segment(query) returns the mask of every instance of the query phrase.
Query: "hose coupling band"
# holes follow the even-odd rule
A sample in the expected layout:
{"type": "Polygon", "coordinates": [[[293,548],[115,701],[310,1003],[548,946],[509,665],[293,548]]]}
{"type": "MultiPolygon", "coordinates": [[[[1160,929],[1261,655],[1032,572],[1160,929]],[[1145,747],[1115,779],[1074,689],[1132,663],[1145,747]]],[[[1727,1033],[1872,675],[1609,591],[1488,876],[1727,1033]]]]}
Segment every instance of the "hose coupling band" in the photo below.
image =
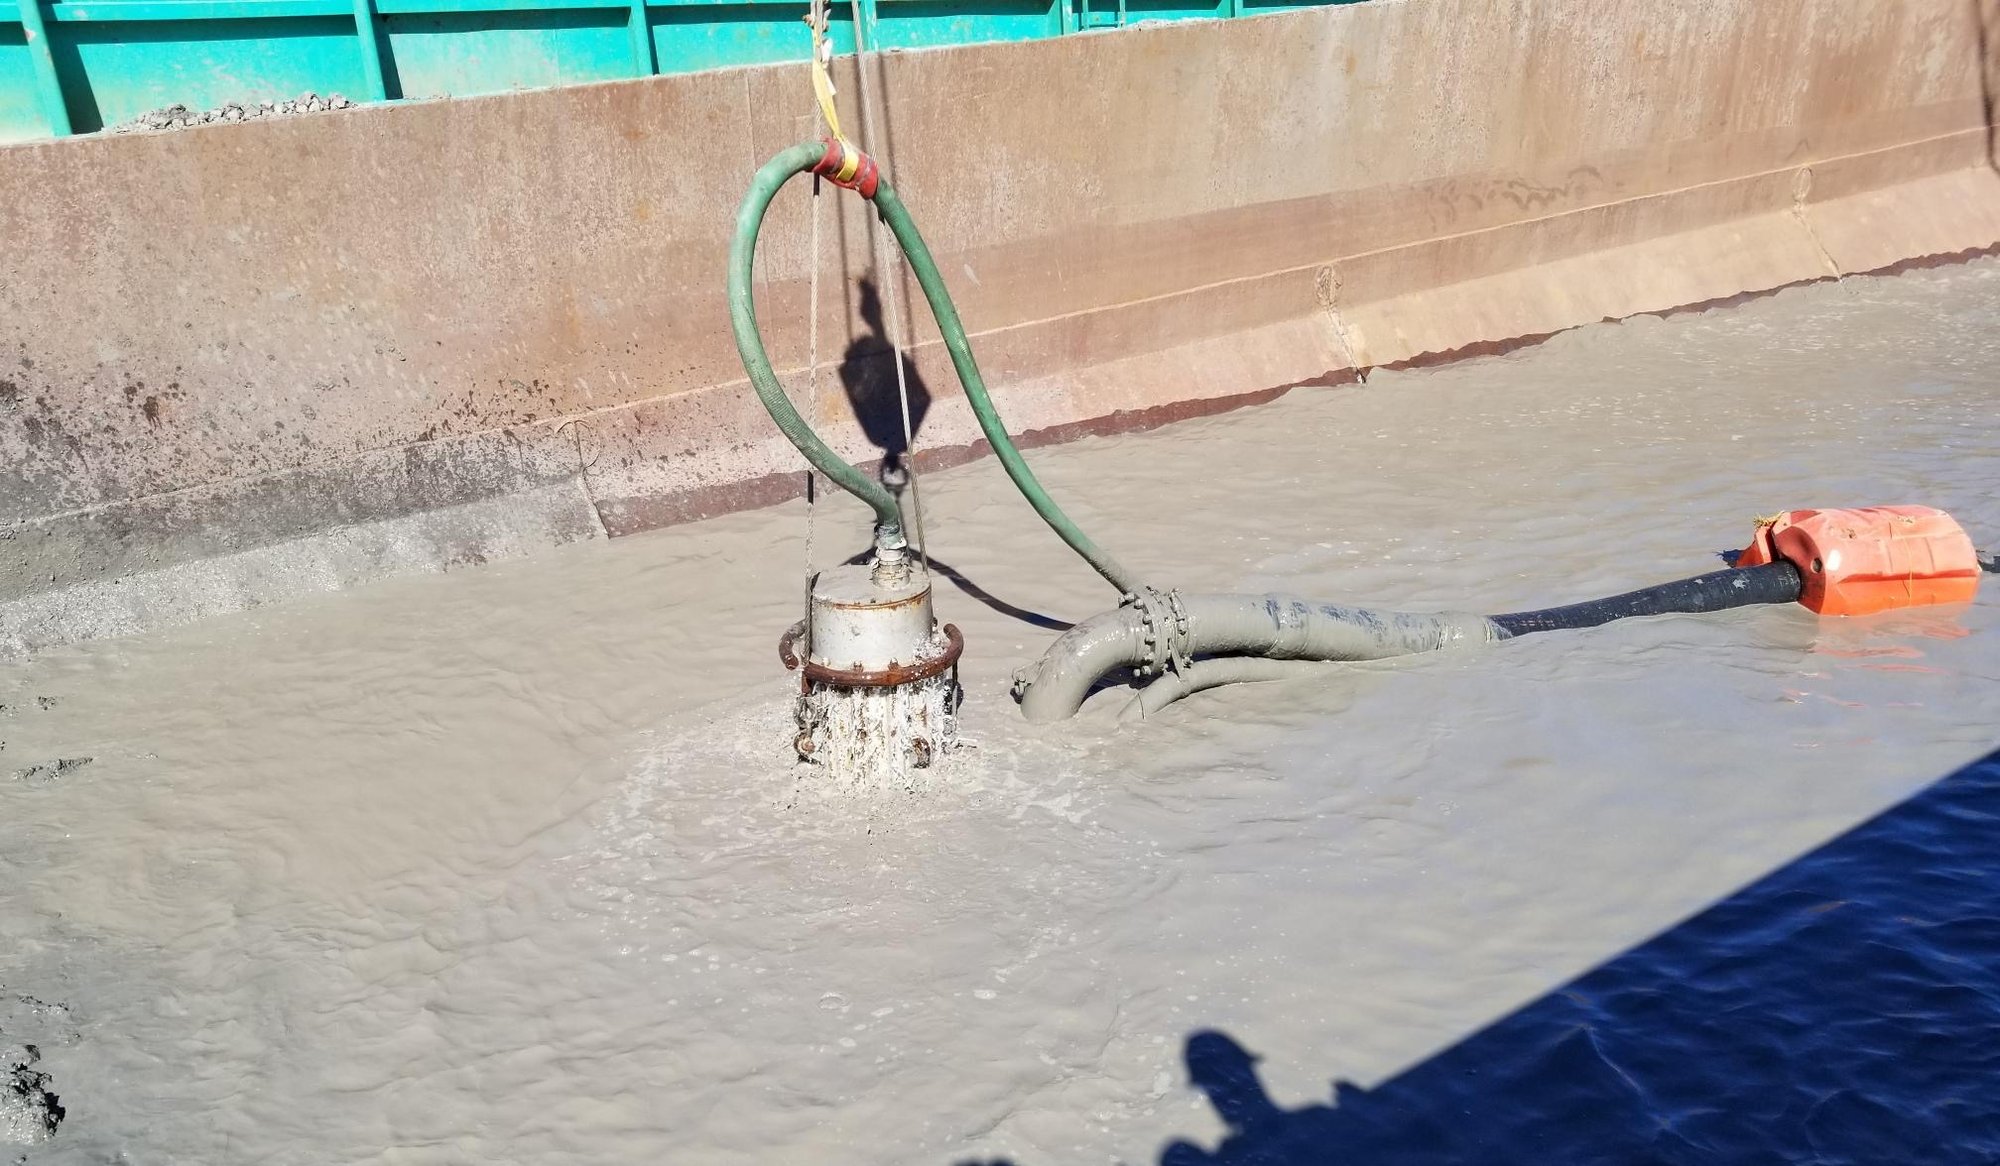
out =
{"type": "Polygon", "coordinates": [[[879,169],[875,160],[853,144],[837,137],[822,138],[826,152],[812,170],[815,175],[825,178],[837,186],[856,191],[864,198],[873,199],[877,191],[879,180],[879,169]]]}

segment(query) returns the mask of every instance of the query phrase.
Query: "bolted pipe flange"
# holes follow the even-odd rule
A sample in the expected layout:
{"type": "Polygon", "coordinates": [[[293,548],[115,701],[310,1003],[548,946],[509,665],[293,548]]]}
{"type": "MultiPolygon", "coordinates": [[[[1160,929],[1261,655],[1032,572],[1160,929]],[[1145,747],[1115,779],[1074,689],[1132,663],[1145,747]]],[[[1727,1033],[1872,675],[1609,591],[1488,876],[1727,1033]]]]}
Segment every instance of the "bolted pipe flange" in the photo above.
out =
{"type": "Polygon", "coordinates": [[[807,631],[807,621],[801,619],[781,636],[779,647],[780,658],[788,670],[801,671],[802,681],[849,687],[891,687],[929,678],[955,668],[964,648],[963,635],[954,624],[943,624],[940,630],[945,640],[944,651],[911,665],[892,667],[878,670],[833,668],[808,658],[802,662],[797,654],[798,644],[807,631]]]}
{"type": "Polygon", "coordinates": [[[1149,587],[1124,595],[1120,607],[1134,610],[1139,618],[1139,632],[1144,648],[1142,657],[1133,664],[1133,673],[1142,679],[1184,672],[1191,662],[1191,622],[1178,589],[1163,593],[1149,587]]]}

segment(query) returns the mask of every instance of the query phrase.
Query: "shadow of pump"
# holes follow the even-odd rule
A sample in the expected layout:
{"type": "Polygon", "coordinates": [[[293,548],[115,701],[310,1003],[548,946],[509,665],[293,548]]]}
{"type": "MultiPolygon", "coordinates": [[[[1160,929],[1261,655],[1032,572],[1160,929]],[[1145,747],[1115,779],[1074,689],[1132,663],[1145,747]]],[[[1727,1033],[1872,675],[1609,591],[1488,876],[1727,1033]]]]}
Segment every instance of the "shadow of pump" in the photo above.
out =
{"type": "MultiPolygon", "coordinates": [[[[868,330],[850,341],[837,372],[853,412],[867,439],[882,452],[881,474],[886,483],[897,484],[907,475],[905,463],[911,444],[906,439],[896,366],[897,357],[884,328],[882,299],[873,277],[858,280],[859,312],[868,330]]],[[[909,436],[919,433],[932,403],[932,393],[914,365],[905,359],[904,366],[909,402],[909,436]]]]}
{"type": "MultiPolygon", "coordinates": [[[[902,394],[896,375],[896,354],[888,340],[879,288],[872,276],[858,280],[859,312],[868,330],[850,341],[837,371],[851,409],[869,442],[882,452],[879,477],[901,499],[908,484],[910,450],[903,423],[902,394]]],[[[1038,628],[1059,631],[1069,630],[1071,623],[1012,604],[996,596],[947,563],[932,556],[928,566],[988,609],[1038,628]]],[[[904,359],[905,377],[909,402],[909,437],[919,434],[934,397],[915,365],[904,359]]],[[[866,563],[872,556],[872,548],[862,550],[846,560],[849,564],[866,563]]]]}

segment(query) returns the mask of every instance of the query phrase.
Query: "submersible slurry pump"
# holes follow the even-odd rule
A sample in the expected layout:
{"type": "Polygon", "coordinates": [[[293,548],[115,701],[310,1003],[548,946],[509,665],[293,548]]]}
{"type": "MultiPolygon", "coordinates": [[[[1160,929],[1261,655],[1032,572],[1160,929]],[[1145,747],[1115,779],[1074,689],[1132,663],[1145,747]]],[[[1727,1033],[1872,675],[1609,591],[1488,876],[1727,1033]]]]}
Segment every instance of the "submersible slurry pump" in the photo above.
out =
{"type": "Polygon", "coordinates": [[[1037,663],[1016,674],[1014,693],[1029,721],[1067,719],[1108,675],[1128,669],[1145,683],[1125,714],[1143,717],[1190,693],[1228,683],[1293,677],[1339,661],[1369,660],[1498,641],[1537,631],[1591,627],[1626,617],[1798,601],[1822,615],[1841,616],[1972,600],[1981,573],[2000,570],[2000,563],[1979,558],[1969,537],[1948,514],[1922,505],[1791,511],[1758,522],[1752,542],[1728,569],[1608,598],[1544,610],[1497,615],[1381,612],[1284,595],[1190,594],[1148,586],[1088,538],[1044,491],[999,419],[953,304],[931,254],[889,181],[868,156],[837,136],[788,148],[760,168],[739,211],[729,264],[729,302],[735,338],[751,382],[776,424],[816,469],[873,508],[876,525],[873,564],[824,572],[814,581],[807,618],[784,635],[780,656],[802,672],[799,754],[846,782],[905,784],[951,744],[956,691],[952,672],[964,645],[955,629],[935,625],[926,573],[910,556],[899,499],[880,483],[836,455],[801,418],[781,389],[757,331],[751,267],[760,225],[776,192],[792,177],[809,173],[867,198],[899,244],[933,313],[972,410],[1005,471],[1046,524],[1122,595],[1119,606],[1065,631],[1037,663]]]}

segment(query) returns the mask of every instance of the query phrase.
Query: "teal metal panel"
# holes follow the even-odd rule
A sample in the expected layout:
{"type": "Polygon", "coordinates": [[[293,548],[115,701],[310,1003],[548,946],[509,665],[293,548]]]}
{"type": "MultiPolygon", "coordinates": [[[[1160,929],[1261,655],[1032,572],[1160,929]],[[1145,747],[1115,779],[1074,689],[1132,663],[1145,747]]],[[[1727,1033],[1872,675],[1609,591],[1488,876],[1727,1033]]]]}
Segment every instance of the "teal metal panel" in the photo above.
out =
{"type": "Polygon", "coordinates": [[[22,24],[5,22],[12,19],[13,11],[10,7],[0,7],[0,142],[14,142],[49,137],[52,131],[44,112],[36,81],[36,72],[22,24]]]}
{"type": "Polygon", "coordinates": [[[384,34],[376,18],[372,0],[353,0],[353,16],[356,32],[356,42],[364,80],[364,100],[381,101],[388,97],[383,64],[384,34]]]}
{"type": "Polygon", "coordinates": [[[64,22],[51,26],[51,38],[75,130],[86,132],[131,119],[154,108],[180,103],[195,109],[212,108],[229,101],[279,100],[309,91],[358,97],[367,91],[352,17],[344,17],[143,22],[64,22]]]}
{"type": "Polygon", "coordinates": [[[30,64],[34,75],[34,89],[43,117],[53,134],[60,136],[73,132],[74,127],[62,93],[60,78],[54,55],[54,44],[48,30],[42,0],[17,0],[16,15],[21,26],[30,64]]]}
{"type": "Polygon", "coordinates": [[[380,4],[389,46],[385,65],[394,95],[412,98],[475,94],[626,78],[636,75],[625,7],[604,5],[590,9],[387,15],[389,4],[380,4]]]}
{"type": "Polygon", "coordinates": [[[1229,14],[1227,0],[1212,0],[1208,3],[1191,3],[1186,0],[1126,0],[1126,20],[1128,24],[1144,21],[1210,19],[1222,18],[1229,14]]]}
{"type": "Polygon", "coordinates": [[[450,15],[483,12],[503,12],[526,13],[562,10],[625,10],[625,0],[377,0],[375,7],[378,13],[385,15],[450,15]]]}
{"type": "MultiPolygon", "coordinates": [[[[651,9],[654,45],[660,73],[688,72],[729,66],[810,60],[810,35],[803,22],[807,5],[783,3],[733,4],[691,3],[651,9]]],[[[854,34],[843,3],[837,18],[829,22],[829,37],[838,53],[853,53],[854,34]]]]}
{"type": "MultiPolygon", "coordinates": [[[[177,102],[193,108],[288,98],[307,91],[371,100],[476,94],[741,65],[806,60],[811,48],[802,23],[805,0],[0,0],[0,142],[95,130],[177,102]]],[[[860,0],[869,48],[894,49],[1036,39],[1154,20],[1208,19],[1359,0],[860,0]]],[[[853,53],[856,44],[849,3],[836,0],[829,34],[837,53],[853,53]]]]}
{"type": "Polygon", "coordinates": [[[62,3],[54,6],[51,15],[56,22],[195,21],[308,16],[339,16],[351,12],[351,0],[106,0],[99,2],[62,3]]]}
{"type": "Polygon", "coordinates": [[[649,76],[657,72],[657,60],[652,38],[651,24],[646,0],[628,0],[625,22],[635,75],[649,76]]]}
{"type": "Polygon", "coordinates": [[[983,42],[1032,40],[1061,34],[1061,22],[1055,6],[1043,0],[954,2],[950,0],[882,0],[878,9],[875,35],[870,48],[924,48],[983,42]]]}

